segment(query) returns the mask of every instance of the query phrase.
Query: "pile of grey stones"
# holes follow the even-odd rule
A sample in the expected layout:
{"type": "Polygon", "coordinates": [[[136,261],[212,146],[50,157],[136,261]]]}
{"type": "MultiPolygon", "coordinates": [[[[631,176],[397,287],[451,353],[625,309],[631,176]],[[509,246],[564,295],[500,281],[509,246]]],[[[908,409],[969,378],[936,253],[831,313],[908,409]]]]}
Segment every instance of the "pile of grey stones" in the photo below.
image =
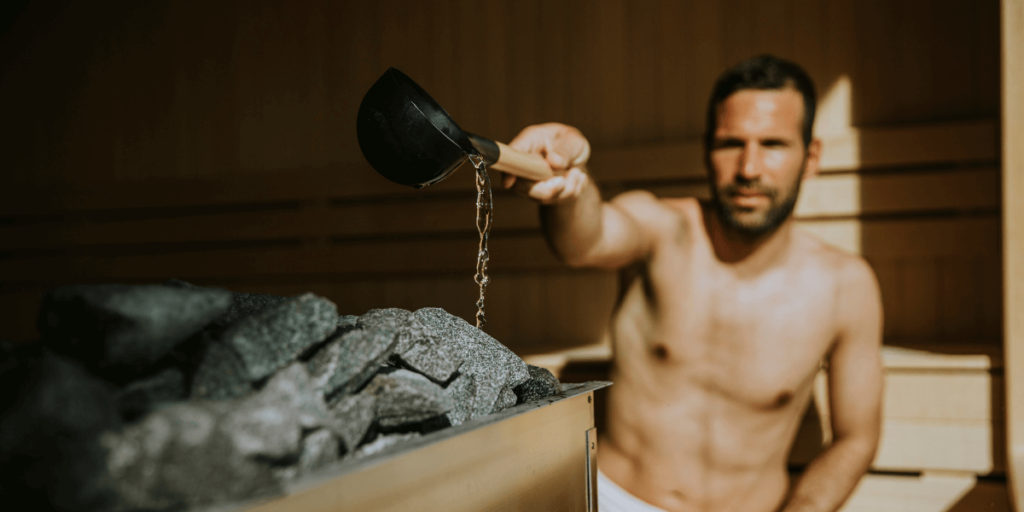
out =
{"type": "Polygon", "coordinates": [[[289,479],[372,454],[406,440],[561,392],[560,382],[546,370],[528,365],[499,342],[463,320],[437,308],[372,310],[360,316],[339,316],[335,303],[312,294],[289,297],[231,292],[173,280],[161,285],[88,285],[57,288],[45,294],[39,313],[40,342],[26,345],[0,343],[0,498],[33,509],[108,511],[182,510],[280,494],[289,479]]]}

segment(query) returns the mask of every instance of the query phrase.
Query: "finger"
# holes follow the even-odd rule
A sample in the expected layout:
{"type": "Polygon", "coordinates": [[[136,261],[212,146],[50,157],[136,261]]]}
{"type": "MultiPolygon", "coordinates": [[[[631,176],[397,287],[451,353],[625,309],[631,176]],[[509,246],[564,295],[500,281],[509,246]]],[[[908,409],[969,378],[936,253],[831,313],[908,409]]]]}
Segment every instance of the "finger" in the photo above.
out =
{"type": "Polygon", "coordinates": [[[583,194],[584,187],[586,187],[588,182],[590,179],[588,175],[577,168],[576,170],[579,172],[579,178],[577,182],[575,195],[578,197],[583,194]]]}
{"type": "Polygon", "coordinates": [[[589,143],[581,134],[582,144],[582,148],[578,152],[576,157],[571,164],[574,166],[580,166],[584,165],[588,162],[591,152],[591,148],[589,143]]]}
{"type": "Polygon", "coordinates": [[[566,155],[565,149],[558,139],[549,139],[545,141],[544,155],[547,161],[553,169],[566,169],[569,163],[569,159],[566,155]]]}
{"type": "Polygon", "coordinates": [[[523,129],[508,145],[514,149],[525,152],[534,153],[541,153],[545,145],[544,141],[548,138],[553,137],[552,128],[546,125],[532,125],[523,129]]]}
{"type": "Polygon", "coordinates": [[[586,175],[577,168],[574,168],[565,175],[566,181],[566,185],[559,195],[559,200],[565,200],[578,197],[582,190],[583,185],[586,179],[586,175]]]}
{"type": "Polygon", "coordinates": [[[566,183],[564,177],[560,176],[536,183],[529,191],[529,196],[534,199],[546,203],[552,202],[557,198],[564,188],[566,183]]]}
{"type": "Polygon", "coordinates": [[[508,145],[514,149],[543,156],[553,170],[565,170],[572,166],[584,165],[590,156],[590,146],[585,137],[576,128],[558,123],[546,123],[525,127],[508,145]]]}

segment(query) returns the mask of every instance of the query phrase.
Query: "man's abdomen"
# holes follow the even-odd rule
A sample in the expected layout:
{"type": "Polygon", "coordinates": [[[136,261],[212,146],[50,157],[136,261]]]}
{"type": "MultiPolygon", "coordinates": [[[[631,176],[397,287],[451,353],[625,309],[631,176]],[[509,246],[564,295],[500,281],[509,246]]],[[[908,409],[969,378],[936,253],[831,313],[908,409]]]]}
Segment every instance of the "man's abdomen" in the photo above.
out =
{"type": "Polygon", "coordinates": [[[676,382],[676,389],[659,391],[648,388],[659,379],[649,371],[638,376],[634,370],[628,375],[615,371],[611,377],[615,385],[609,388],[607,423],[599,451],[599,466],[608,477],[629,492],[650,503],[670,511],[770,511],[776,508],[787,492],[786,452],[791,441],[791,429],[785,415],[741,414],[736,405],[692,383],[676,382]]]}

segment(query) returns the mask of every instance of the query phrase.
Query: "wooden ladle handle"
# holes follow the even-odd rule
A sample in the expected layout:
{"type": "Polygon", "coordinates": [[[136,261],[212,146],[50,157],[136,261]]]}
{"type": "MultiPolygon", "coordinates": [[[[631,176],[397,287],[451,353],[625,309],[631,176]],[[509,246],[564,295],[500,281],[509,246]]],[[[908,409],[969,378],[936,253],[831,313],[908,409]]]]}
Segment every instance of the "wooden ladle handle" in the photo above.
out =
{"type": "Polygon", "coordinates": [[[505,144],[487,139],[476,135],[468,134],[470,141],[491,168],[517,176],[536,181],[545,180],[554,176],[553,172],[545,159],[539,155],[520,151],[512,148],[505,144]]]}

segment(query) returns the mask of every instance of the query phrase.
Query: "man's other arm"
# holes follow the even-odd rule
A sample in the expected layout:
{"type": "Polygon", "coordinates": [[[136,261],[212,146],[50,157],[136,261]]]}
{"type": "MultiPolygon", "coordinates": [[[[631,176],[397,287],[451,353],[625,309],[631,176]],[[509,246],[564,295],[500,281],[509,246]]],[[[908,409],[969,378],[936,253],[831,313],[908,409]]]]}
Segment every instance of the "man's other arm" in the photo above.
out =
{"type": "Polygon", "coordinates": [[[586,172],[586,162],[589,156],[589,145],[581,133],[574,128],[556,123],[528,126],[509,144],[513,148],[538,154],[545,157],[557,176],[540,182],[505,176],[503,185],[540,202],[542,226],[549,245],[558,257],[570,266],[608,268],[618,268],[650,252],[651,237],[646,235],[649,228],[636,220],[657,207],[657,201],[652,194],[641,192],[626,193],[609,202],[602,201],[598,189],[586,172]]]}
{"type": "Polygon", "coordinates": [[[873,272],[866,263],[859,259],[843,272],[839,309],[841,332],[829,360],[829,390],[833,436],[833,443],[810,464],[794,489],[783,512],[830,512],[838,509],[850,494],[873,460],[879,437],[880,429],[883,371],[881,361],[882,310],[878,286],[873,272]]]}

